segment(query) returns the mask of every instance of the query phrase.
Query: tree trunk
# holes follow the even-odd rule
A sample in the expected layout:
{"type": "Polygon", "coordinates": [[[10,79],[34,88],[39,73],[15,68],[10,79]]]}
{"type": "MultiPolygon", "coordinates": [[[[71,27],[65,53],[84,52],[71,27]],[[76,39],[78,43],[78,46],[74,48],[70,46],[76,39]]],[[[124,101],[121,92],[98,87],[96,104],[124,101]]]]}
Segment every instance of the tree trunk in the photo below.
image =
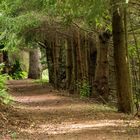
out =
{"type": "Polygon", "coordinates": [[[0,63],[4,62],[3,61],[3,54],[4,53],[0,52],[0,63]]]}
{"type": "Polygon", "coordinates": [[[77,56],[76,54],[77,58],[77,65],[78,63],[77,68],[77,75],[78,79],[77,79],[79,83],[82,79],[83,81],[83,75],[82,62],[82,57],[81,48],[81,44],[80,31],[78,30],[76,34],[76,37],[77,41],[76,39],[77,44],[76,48],[77,56]]]}
{"type": "Polygon", "coordinates": [[[88,72],[89,82],[91,86],[91,96],[93,96],[94,91],[94,87],[95,73],[96,66],[97,52],[96,45],[93,39],[91,38],[89,38],[88,45],[88,72]]]}
{"type": "Polygon", "coordinates": [[[66,84],[67,82],[66,88],[69,89],[70,89],[72,80],[72,69],[73,65],[72,52],[72,44],[71,39],[69,42],[69,39],[66,43],[66,84]]]}
{"type": "Polygon", "coordinates": [[[3,62],[5,66],[4,67],[2,73],[6,73],[9,74],[10,68],[11,70],[9,63],[9,59],[8,52],[7,51],[3,51],[3,62]]]}
{"type": "Polygon", "coordinates": [[[116,67],[116,73],[117,89],[118,101],[118,105],[119,111],[126,113],[133,113],[133,107],[134,103],[133,102],[132,89],[130,77],[129,66],[128,62],[127,51],[125,41],[125,35],[123,17],[123,5],[124,3],[120,0],[112,0],[113,8],[113,16],[112,20],[113,34],[114,54],[114,59],[116,67]]]}
{"type": "Polygon", "coordinates": [[[48,68],[49,78],[49,82],[50,84],[54,84],[54,75],[53,62],[53,51],[51,43],[50,43],[46,41],[45,42],[46,55],[46,59],[48,68]]]}
{"type": "Polygon", "coordinates": [[[56,89],[59,88],[59,83],[58,79],[59,75],[58,77],[59,65],[59,54],[60,48],[57,43],[57,42],[56,38],[54,42],[52,42],[53,54],[53,62],[54,76],[54,86],[56,89]]]}
{"type": "Polygon", "coordinates": [[[40,55],[40,50],[41,49],[38,48],[30,50],[29,55],[29,71],[28,78],[35,79],[40,79],[41,77],[41,70],[40,55]]]}
{"type": "Polygon", "coordinates": [[[86,32],[83,37],[81,39],[81,53],[82,59],[81,57],[82,61],[82,65],[83,73],[83,77],[86,81],[90,82],[88,80],[88,48],[87,37],[86,32]]]}
{"type": "Polygon", "coordinates": [[[77,59],[77,53],[76,48],[77,44],[75,40],[72,40],[72,63],[73,61],[72,66],[72,83],[70,88],[70,92],[73,93],[77,93],[77,89],[78,91],[76,83],[78,79],[77,72],[77,64],[78,66],[77,59]]]}
{"type": "Polygon", "coordinates": [[[71,84],[69,90],[70,93],[72,94],[77,93],[78,88],[77,85],[77,78],[78,80],[77,71],[77,64],[78,66],[77,59],[77,53],[76,49],[77,45],[76,41],[73,39],[71,42],[72,56],[71,60],[72,58],[72,73],[71,77],[72,75],[71,80],[71,84]]]}
{"type": "Polygon", "coordinates": [[[106,32],[102,32],[99,36],[99,39],[97,39],[98,44],[97,47],[97,61],[96,61],[97,63],[95,75],[95,91],[97,94],[98,96],[98,94],[102,96],[102,98],[106,101],[108,101],[109,93],[109,87],[108,83],[109,77],[109,68],[108,55],[108,51],[110,36],[110,34],[106,32]]]}

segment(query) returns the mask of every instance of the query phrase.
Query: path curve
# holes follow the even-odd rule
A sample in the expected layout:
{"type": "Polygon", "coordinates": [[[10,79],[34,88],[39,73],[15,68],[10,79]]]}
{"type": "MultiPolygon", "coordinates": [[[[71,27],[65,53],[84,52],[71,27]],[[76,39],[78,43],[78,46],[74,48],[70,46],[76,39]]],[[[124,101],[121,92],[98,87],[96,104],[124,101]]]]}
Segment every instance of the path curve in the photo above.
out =
{"type": "MultiPolygon", "coordinates": [[[[139,120],[133,119],[129,116],[122,114],[118,113],[113,109],[106,106],[100,105],[94,102],[83,101],[75,97],[68,96],[67,92],[62,94],[62,93],[54,90],[48,85],[34,83],[32,80],[22,80],[18,81],[9,81],[7,84],[11,92],[11,94],[16,102],[14,105],[15,107],[26,115],[27,114],[31,116],[32,122],[29,127],[25,129],[20,127],[17,131],[15,129],[15,135],[16,139],[21,140],[126,140],[130,139],[135,140],[139,140],[140,138],[139,120]],[[67,96],[61,96],[66,94],[67,96]]],[[[11,140],[12,134],[1,137],[6,140],[11,140]]]]}

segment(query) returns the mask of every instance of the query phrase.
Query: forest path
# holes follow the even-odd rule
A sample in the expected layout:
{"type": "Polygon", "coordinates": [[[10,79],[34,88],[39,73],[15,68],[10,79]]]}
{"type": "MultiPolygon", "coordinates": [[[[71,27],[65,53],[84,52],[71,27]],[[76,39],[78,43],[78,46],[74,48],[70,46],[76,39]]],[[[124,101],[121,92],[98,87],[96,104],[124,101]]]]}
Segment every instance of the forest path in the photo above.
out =
{"type": "Polygon", "coordinates": [[[84,101],[79,99],[75,97],[70,96],[66,93],[59,92],[54,90],[48,85],[34,83],[32,80],[22,80],[16,81],[9,81],[8,86],[15,102],[14,107],[19,111],[17,112],[22,113],[22,118],[18,117],[23,121],[18,121],[23,124],[13,128],[11,126],[11,132],[9,129],[9,134],[5,134],[2,138],[2,140],[10,140],[14,139],[23,140],[140,140],[140,124],[139,120],[134,119],[130,116],[125,115],[117,112],[113,109],[107,106],[101,105],[96,103],[92,101],[84,101]],[[26,120],[22,119],[25,117],[29,117],[30,120],[28,125],[26,120]]]}

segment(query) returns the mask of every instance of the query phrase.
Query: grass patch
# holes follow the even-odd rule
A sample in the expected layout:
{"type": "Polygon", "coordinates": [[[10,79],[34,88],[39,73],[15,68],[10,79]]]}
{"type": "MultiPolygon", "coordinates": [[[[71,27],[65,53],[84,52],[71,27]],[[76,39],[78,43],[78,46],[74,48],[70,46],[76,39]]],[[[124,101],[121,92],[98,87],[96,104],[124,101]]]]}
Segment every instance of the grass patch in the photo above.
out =
{"type": "Polygon", "coordinates": [[[91,106],[91,109],[98,111],[105,112],[117,112],[117,109],[114,107],[113,107],[106,105],[98,104],[94,104],[94,106],[91,106]]]}
{"type": "Polygon", "coordinates": [[[50,83],[49,82],[48,69],[47,69],[43,71],[42,74],[41,79],[34,80],[33,83],[44,84],[50,83]]]}
{"type": "Polygon", "coordinates": [[[47,84],[49,82],[48,79],[40,79],[32,81],[35,83],[42,84],[47,84]]]}

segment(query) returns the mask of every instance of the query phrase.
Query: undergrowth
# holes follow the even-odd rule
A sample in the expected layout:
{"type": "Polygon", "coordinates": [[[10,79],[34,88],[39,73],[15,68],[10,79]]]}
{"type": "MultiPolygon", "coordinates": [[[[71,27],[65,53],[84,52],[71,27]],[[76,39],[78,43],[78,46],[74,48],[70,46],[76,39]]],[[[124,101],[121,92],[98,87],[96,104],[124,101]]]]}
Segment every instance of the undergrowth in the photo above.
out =
{"type": "Polygon", "coordinates": [[[19,61],[15,61],[13,65],[12,64],[11,69],[8,74],[11,80],[12,79],[17,79],[15,80],[23,79],[27,78],[27,72],[23,71],[21,67],[21,63],[19,61]]]}
{"type": "Polygon", "coordinates": [[[88,81],[85,79],[81,80],[81,81],[77,83],[77,85],[79,89],[80,94],[80,98],[84,99],[82,98],[88,98],[90,96],[90,92],[91,86],[90,86],[88,81]]]}
{"type": "Polygon", "coordinates": [[[38,79],[33,81],[34,83],[45,84],[49,82],[47,79],[38,79]]]}
{"type": "Polygon", "coordinates": [[[0,74],[0,103],[9,104],[10,104],[12,100],[11,96],[7,93],[6,86],[5,87],[6,83],[6,75],[4,75],[0,74]]]}

